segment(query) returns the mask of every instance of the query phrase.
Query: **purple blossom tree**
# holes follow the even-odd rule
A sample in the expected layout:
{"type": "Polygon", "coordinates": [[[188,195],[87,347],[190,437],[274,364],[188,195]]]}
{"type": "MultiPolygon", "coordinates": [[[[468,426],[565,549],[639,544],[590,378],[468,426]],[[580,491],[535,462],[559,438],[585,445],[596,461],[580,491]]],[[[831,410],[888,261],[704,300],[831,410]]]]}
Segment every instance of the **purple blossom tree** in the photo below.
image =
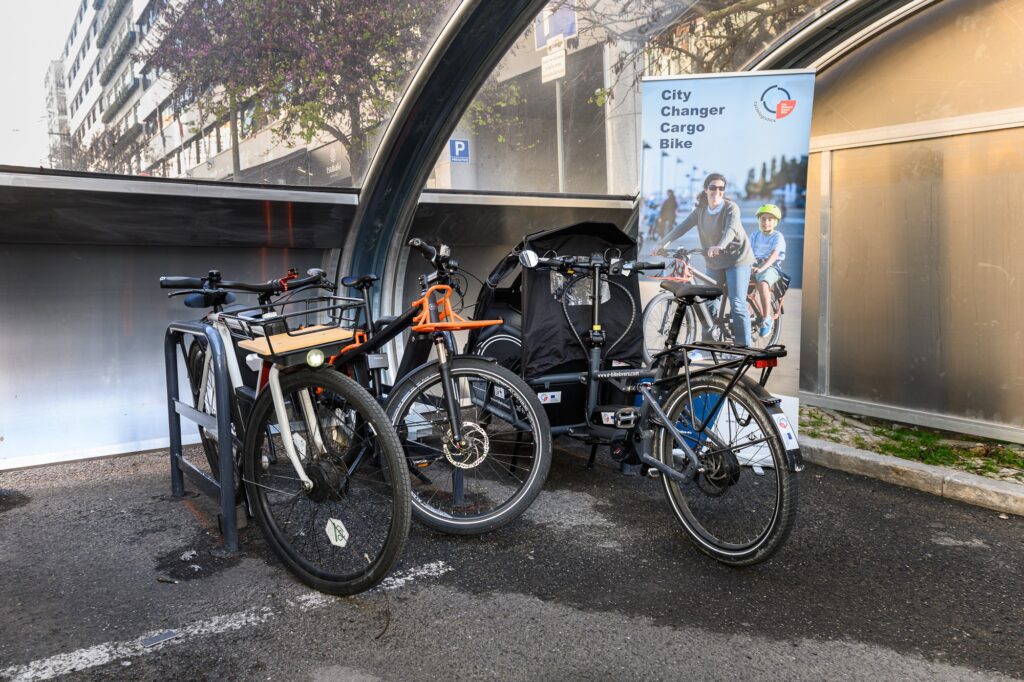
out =
{"type": "Polygon", "coordinates": [[[270,124],[280,138],[310,140],[326,132],[342,144],[348,155],[354,179],[358,180],[364,173],[373,144],[406,83],[435,34],[435,28],[449,13],[448,2],[441,0],[187,0],[178,7],[167,7],[158,26],[163,38],[138,58],[171,77],[174,97],[181,108],[196,107],[219,120],[230,121],[234,175],[238,178],[238,112],[242,106],[253,107],[255,121],[270,124]]]}

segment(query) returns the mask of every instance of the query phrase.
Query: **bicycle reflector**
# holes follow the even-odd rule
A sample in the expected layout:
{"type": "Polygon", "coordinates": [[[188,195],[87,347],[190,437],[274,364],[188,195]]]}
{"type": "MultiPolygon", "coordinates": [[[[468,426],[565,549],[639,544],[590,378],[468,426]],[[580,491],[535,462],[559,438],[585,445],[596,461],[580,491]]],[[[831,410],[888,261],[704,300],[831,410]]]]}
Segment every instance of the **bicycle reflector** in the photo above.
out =
{"type": "Polygon", "coordinates": [[[767,358],[765,359],[758,359],[754,361],[754,367],[762,369],[767,368],[776,367],[778,363],[778,358],[767,358]]]}

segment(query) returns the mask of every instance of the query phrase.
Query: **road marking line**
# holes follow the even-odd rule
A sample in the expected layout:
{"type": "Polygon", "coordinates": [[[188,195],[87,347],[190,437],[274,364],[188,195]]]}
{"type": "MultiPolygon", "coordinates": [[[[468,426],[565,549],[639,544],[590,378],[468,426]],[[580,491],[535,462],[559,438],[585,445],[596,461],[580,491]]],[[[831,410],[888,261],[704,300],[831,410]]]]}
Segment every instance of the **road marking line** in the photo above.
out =
{"type": "MultiPolygon", "coordinates": [[[[225,615],[217,616],[177,629],[178,637],[147,647],[142,646],[142,640],[167,632],[167,628],[147,632],[132,640],[105,643],[0,670],[0,679],[15,682],[29,682],[47,679],[107,664],[119,660],[138,657],[200,638],[264,623],[277,615],[270,607],[261,607],[225,615]]],[[[419,578],[440,576],[452,570],[444,561],[438,561],[401,572],[386,579],[371,591],[399,589],[419,578]]],[[[310,592],[299,596],[291,603],[303,611],[320,608],[336,602],[340,599],[317,592],[310,592]]]]}

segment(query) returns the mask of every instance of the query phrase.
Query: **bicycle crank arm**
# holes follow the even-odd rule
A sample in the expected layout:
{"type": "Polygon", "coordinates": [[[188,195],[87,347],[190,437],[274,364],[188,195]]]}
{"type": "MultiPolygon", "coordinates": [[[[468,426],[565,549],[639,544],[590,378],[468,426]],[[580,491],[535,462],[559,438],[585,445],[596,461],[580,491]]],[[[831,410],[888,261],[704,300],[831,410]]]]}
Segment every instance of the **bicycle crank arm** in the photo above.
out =
{"type": "Polygon", "coordinates": [[[680,483],[690,483],[698,470],[692,466],[688,466],[686,471],[691,473],[680,472],[668,465],[646,454],[639,454],[640,459],[643,463],[680,483]]]}

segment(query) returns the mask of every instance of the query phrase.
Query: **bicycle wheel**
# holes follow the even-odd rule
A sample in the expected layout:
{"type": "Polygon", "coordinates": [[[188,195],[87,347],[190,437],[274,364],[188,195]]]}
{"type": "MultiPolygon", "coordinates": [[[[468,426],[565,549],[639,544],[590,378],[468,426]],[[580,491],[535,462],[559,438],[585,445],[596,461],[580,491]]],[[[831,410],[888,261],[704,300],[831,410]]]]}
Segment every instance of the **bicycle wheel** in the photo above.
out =
{"type": "MultiPolygon", "coordinates": [[[[662,292],[653,297],[648,303],[643,312],[643,326],[644,342],[643,357],[646,365],[650,365],[655,354],[665,349],[666,340],[672,324],[677,305],[673,296],[667,292],[662,292]]],[[[692,343],[696,336],[696,320],[692,309],[687,307],[679,333],[676,339],[676,343],[692,343]]]]}
{"type": "Polygon", "coordinates": [[[407,537],[410,523],[409,486],[398,440],[382,409],[368,392],[350,379],[328,368],[320,370],[303,369],[280,377],[286,415],[277,415],[269,388],[257,400],[247,432],[244,453],[244,481],[252,510],[267,542],[288,569],[308,585],[323,592],[344,595],[365,591],[382,580],[396,563],[407,537]],[[284,446],[287,433],[312,487],[306,491],[284,446]]]}
{"type": "MultiPolygon", "coordinates": [[[[192,392],[193,406],[200,411],[216,417],[216,397],[212,361],[208,374],[202,404],[200,404],[200,394],[205,358],[205,348],[198,342],[194,341],[189,347],[187,362],[187,372],[192,392]]],[[[217,437],[201,425],[197,425],[203,450],[210,468],[213,479],[220,481],[218,442],[217,437]]],[[[232,414],[232,435],[236,436],[238,431],[236,418],[232,414]]],[[[237,455],[233,445],[233,453],[237,455]]]]}
{"type": "MultiPolygon", "coordinates": [[[[663,476],[665,490],[674,513],[690,537],[703,552],[726,564],[737,566],[750,565],[767,559],[781,546],[792,528],[798,497],[796,474],[787,468],[781,439],[773,421],[761,403],[739,384],[726,394],[729,378],[719,375],[708,375],[692,379],[690,390],[683,384],[670,395],[664,407],[666,413],[696,452],[705,470],[685,485],[663,476]],[[695,425],[705,425],[705,432],[698,436],[695,425]]],[[[688,460],[665,427],[658,425],[654,438],[655,457],[680,470],[688,460]]]]}
{"type": "MultiPolygon", "coordinates": [[[[762,337],[760,334],[760,329],[763,319],[750,298],[748,298],[747,302],[751,323],[751,348],[758,349],[763,349],[778,342],[781,332],[782,316],[781,314],[774,320],[772,328],[768,335],[762,337]]],[[[778,304],[773,298],[773,306],[778,304]]]]}
{"type": "Polygon", "coordinates": [[[514,520],[528,508],[544,485],[552,462],[549,421],[538,398],[519,376],[489,361],[457,357],[450,362],[452,382],[457,389],[462,434],[469,444],[457,450],[451,441],[451,428],[442,390],[442,381],[437,364],[432,364],[410,375],[393,390],[386,410],[405,449],[412,490],[412,515],[429,528],[451,534],[476,534],[494,530],[514,520]]]}

